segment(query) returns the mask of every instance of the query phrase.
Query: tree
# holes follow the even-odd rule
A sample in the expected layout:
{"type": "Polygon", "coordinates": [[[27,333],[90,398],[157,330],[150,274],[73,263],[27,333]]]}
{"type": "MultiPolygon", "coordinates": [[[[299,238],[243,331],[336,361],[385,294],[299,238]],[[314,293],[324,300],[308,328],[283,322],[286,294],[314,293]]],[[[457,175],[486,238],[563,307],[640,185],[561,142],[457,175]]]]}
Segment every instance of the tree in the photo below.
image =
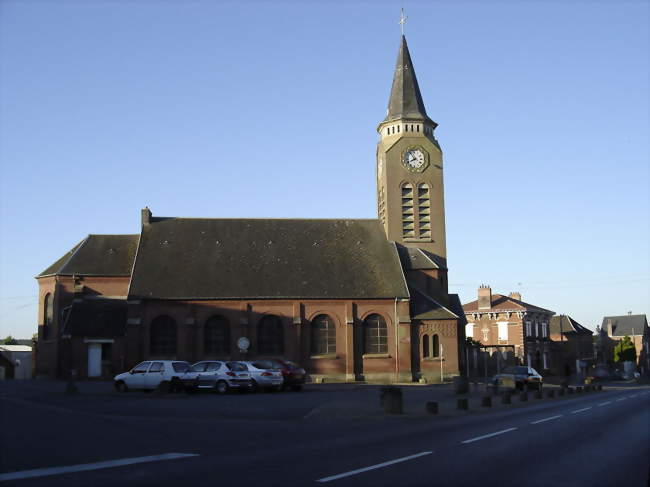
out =
{"type": "Polygon", "coordinates": [[[636,351],[634,343],[631,340],[629,336],[625,336],[614,348],[614,362],[616,363],[630,361],[636,361],[636,351]]]}
{"type": "Polygon", "coordinates": [[[19,342],[15,339],[10,335],[8,336],[2,340],[2,344],[7,345],[17,345],[18,343],[19,342]]]}

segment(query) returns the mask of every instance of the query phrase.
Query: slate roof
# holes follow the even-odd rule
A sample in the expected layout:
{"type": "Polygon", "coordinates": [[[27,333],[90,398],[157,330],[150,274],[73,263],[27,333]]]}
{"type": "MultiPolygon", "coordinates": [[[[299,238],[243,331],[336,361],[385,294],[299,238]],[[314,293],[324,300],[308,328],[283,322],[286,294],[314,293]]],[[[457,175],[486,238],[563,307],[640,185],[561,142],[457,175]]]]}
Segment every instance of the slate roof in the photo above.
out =
{"type": "Polygon", "coordinates": [[[406,247],[397,243],[397,247],[401,262],[405,271],[412,270],[422,270],[439,269],[440,267],[436,264],[432,258],[427,255],[424,251],[418,248],[410,247],[406,247]]]}
{"type": "Polygon", "coordinates": [[[609,320],[611,320],[613,331],[613,336],[626,336],[624,335],[632,336],[633,334],[642,335],[645,330],[648,326],[646,315],[642,314],[637,315],[608,316],[603,318],[601,329],[607,332],[609,320]]]}
{"type": "Polygon", "coordinates": [[[445,319],[453,319],[464,318],[462,307],[458,295],[454,294],[449,294],[449,305],[445,306],[437,302],[436,300],[415,288],[410,285],[409,290],[411,294],[410,307],[411,315],[412,319],[417,319],[421,320],[428,319],[434,319],[438,320],[445,319]]]}
{"type": "Polygon", "coordinates": [[[473,301],[464,305],[463,306],[464,312],[467,313],[482,311],[480,312],[499,311],[527,311],[549,313],[554,313],[554,312],[504,295],[496,294],[492,294],[491,310],[478,310],[478,300],[473,301]]]}
{"type": "Polygon", "coordinates": [[[98,276],[130,276],[138,243],[139,235],[89,235],[76,245],[72,249],[36,277],[43,277],[51,275],[75,275],[98,276]]]}
{"type": "Polygon", "coordinates": [[[73,303],[64,324],[62,334],[69,334],[73,336],[93,338],[111,338],[125,335],[127,316],[127,302],[123,299],[90,299],[73,303]]]}
{"type": "Polygon", "coordinates": [[[551,333],[578,334],[593,335],[593,332],[579,323],[569,316],[563,315],[552,317],[549,324],[551,333]]]}
{"type": "Polygon", "coordinates": [[[378,220],[310,219],[220,219],[164,218],[156,217],[143,227],[129,292],[131,298],[179,299],[298,298],[380,298],[409,297],[395,244],[388,241],[378,220]]]}
{"type": "Polygon", "coordinates": [[[402,36],[396,64],[389,102],[387,114],[385,121],[390,121],[402,118],[409,118],[425,120],[435,125],[435,124],[427,115],[420,91],[412,61],[410,55],[405,37],[402,36]]]}

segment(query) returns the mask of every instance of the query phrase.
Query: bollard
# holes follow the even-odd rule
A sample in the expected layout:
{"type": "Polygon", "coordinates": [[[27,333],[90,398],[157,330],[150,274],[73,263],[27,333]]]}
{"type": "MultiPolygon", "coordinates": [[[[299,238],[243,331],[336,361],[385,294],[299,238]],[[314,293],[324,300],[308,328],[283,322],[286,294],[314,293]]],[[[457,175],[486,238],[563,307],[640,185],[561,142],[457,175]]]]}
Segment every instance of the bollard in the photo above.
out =
{"type": "Polygon", "coordinates": [[[432,401],[427,401],[425,405],[425,409],[428,414],[433,415],[437,415],[439,411],[438,408],[438,402],[432,401]]]}
{"type": "Polygon", "coordinates": [[[541,389],[539,389],[535,391],[534,396],[535,399],[543,399],[543,393],[541,389]]]}
{"type": "Polygon", "coordinates": [[[522,402],[526,402],[528,399],[528,395],[527,391],[522,391],[520,394],[520,401],[522,402]]]}
{"type": "Polygon", "coordinates": [[[468,399],[466,398],[458,398],[457,401],[457,409],[462,410],[467,410],[468,408],[468,399]]]}
{"type": "Polygon", "coordinates": [[[558,391],[558,396],[560,396],[560,397],[565,395],[565,390],[567,390],[563,387],[561,387],[558,391]]]}
{"type": "Polygon", "coordinates": [[[598,391],[602,391],[602,386],[600,383],[598,386],[598,391]]]}
{"type": "Polygon", "coordinates": [[[486,396],[482,398],[481,406],[484,407],[492,407],[492,403],[491,398],[490,396],[486,396]]]}
{"type": "Polygon", "coordinates": [[[503,404],[511,404],[511,396],[510,392],[506,392],[502,395],[501,402],[503,404]]]}
{"type": "Polygon", "coordinates": [[[568,387],[567,390],[567,394],[570,395],[574,394],[574,392],[575,392],[573,387],[568,387]]]}
{"type": "Polygon", "coordinates": [[[581,393],[583,392],[583,387],[581,386],[577,386],[576,389],[576,393],[580,394],[581,393]]]}
{"type": "Polygon", "coordinates": [[[553,389],[546,391],[547,398],[554,398],[555,396],[555,390],[551,390],[553,389]]]}
{"type": "Polygon", "coordinates": [[[392,386],[382,387],[380,391],[380,404],[383,408],[385,413],[390,414],[402,414],[402,392],[400,388],[392,386]]]}

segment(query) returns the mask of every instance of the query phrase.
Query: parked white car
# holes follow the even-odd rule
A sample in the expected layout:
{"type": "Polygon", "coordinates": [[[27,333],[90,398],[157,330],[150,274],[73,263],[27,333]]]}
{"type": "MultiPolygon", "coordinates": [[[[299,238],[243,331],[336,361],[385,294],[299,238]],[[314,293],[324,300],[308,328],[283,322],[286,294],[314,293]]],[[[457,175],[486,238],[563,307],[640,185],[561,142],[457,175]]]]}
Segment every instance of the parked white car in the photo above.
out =
{"type": "Polygon", "coordinates": [[[120,392],[126,392],[131,389],[153,390],[161,386],[166,387],[173,391],[182,389],[181,377],[190,369],[191,365],[187,362],[183,361],[161,360],[147,361],[142,362],[129,371],[124,373],[119,374],[114,377],[114,385],[116,390],[120,392]]]}
{"type": "Polygon", "coordinates": [[[252,388],[251,376],[244,364],[240,362],[204,361],[192,365],[190,370],[182,376],[182,383],[188,391],[199,389],[211,389],[221,394],[226,393],[232,389],[236,389],[246,391],[252,388]]]}
{"type": "Polygon", "coordinates": [[[257,390],[261,389],[265,389],[273,391],[277,391],[281,390],[284,381],[283,376],[281,371],[274,362],[267,360],[260,360],[258,361],[250,361],[242,362],[247,368],[251,376],[253,388],[257,390]]]}

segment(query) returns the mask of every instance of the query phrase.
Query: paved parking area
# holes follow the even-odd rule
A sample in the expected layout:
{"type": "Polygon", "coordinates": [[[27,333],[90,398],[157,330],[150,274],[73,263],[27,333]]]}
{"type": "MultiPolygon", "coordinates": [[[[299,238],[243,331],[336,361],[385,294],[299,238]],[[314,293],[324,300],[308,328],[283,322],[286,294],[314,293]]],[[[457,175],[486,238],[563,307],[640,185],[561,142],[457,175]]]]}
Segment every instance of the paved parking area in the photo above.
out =
{"type": "MultiPolygon", "coordinates": [[[[301,392],[284,392],[234,393],[219,395],[205,391],[192,394],[178,393],[161,395],[154,392],[138,392],[116,393],[110,381],[77,383],[78,392],[73,395],[66,394],[66,381],[31,380],[0,382],[0,392],[5,398],[23,401],[46,403],[50,406],[96,415],[111,415],[136,417],[257,420],[297,420],[376,419],[386,417],[379,403],[380,389],[384,386],[364,384],[307,384],[301,392]]],[[[471,414],[481,414],[500,409],[524,407],[538,402],[560,401],[564,398],[548,399],[534,399],[532,392],[527,403],[522,403],[517,395],[513,396],[511,405],[503,405],[499,396],[492,396],[492,408],[481,407],[481,400],[486,394],[482,386],[472,387],[469,394],[457,396],[450,384],[436,385],[408,385],[400,386],[403,395],[404,417],[420,418],[428,416],[424,409],[427,401],[438,401],[440,418],[471,414]],[[469,411],[457,411],[456,404],[458,397],[468,398],[469,411]]],[[[608,388],[623,387],[627,385],[619,383],[608,388]]]]}

